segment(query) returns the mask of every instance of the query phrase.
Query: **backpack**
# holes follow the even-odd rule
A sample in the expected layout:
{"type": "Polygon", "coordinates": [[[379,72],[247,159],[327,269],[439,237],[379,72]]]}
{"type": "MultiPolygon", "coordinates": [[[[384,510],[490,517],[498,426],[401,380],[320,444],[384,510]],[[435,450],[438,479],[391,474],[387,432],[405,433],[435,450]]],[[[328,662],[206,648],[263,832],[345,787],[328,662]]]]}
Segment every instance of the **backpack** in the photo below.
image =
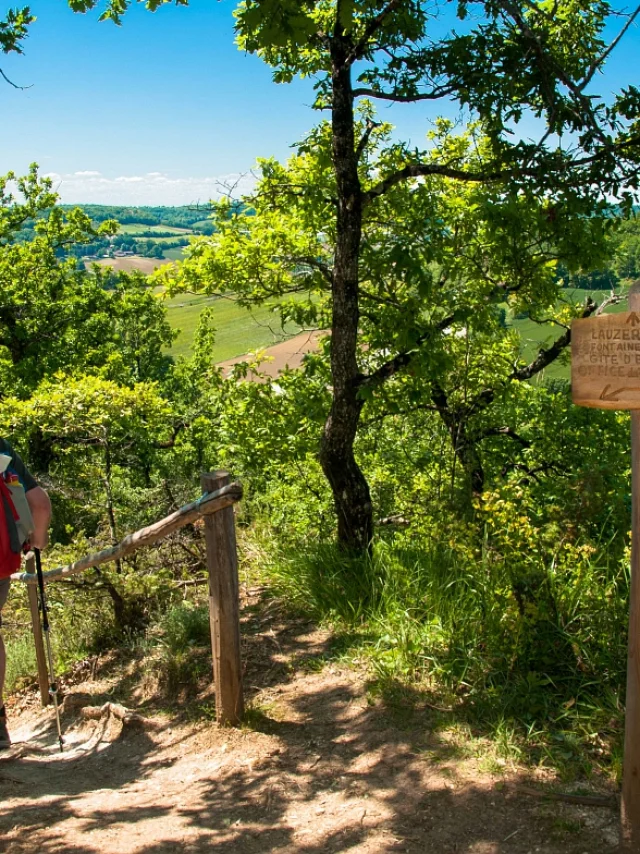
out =
{"type": "Polygon", "coordinates": [[[17,571],[20,565],[23,546],[27,542],[34,527],[24,488],[17,474],[10,467],[11,457],[6,454],[0,454],[0,579],[5,578],[17,571]]]}

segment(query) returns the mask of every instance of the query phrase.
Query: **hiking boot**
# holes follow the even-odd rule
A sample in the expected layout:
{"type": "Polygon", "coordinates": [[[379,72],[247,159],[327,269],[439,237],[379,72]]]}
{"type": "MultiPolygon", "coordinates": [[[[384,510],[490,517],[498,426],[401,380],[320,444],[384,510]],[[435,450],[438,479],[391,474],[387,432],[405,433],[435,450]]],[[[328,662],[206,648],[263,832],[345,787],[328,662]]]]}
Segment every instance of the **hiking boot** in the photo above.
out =
{"type": "Polygon", "coordinates": [[[7,725],[7,721],[6,714],[3,709],[0,713],[0,751],[10,748],[11,742],[7,725]]]}

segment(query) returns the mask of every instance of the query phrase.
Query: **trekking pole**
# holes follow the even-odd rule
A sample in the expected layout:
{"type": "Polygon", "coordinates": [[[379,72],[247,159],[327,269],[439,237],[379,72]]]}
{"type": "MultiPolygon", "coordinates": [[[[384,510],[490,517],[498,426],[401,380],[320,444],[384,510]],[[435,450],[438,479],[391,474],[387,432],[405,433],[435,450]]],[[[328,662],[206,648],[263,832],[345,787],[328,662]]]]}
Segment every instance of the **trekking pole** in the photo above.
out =
{"type": "Polygon", "coordinates": [[[53,702],[55,711],[59,743],[61,753],[63,750],[63,740],[59,708],[58,703],[58,689],[55,674],[52,651],[50,636],[50,629],[48,617],[48,610],[46,602],[44,581],[41,562],[40,549],[34,548],[38,585],[39,590],[42,615],[43,632],[45,637],[50,681],[50,685],[49,689],[53,702]]]}

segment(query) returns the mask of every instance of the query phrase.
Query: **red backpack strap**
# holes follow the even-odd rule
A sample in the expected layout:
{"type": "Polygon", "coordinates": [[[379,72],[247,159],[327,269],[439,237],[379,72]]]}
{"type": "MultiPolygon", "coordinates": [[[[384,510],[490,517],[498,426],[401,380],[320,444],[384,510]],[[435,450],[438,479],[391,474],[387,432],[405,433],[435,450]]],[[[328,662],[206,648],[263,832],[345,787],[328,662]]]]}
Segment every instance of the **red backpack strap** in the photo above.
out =
{"type": "Polygon", "coordinates": [[[7,510],[13,515],[13,519],[17,520],[18,516],[9,490],[5,483],[4,478],[0,475],[0,578],[6,578],[18,569],[20,565],[21,556],[12,551],[9,530],[9,521],[7,518],[7,510]]]}
{"type": "Polygon", "coordinates": [[[10,489],[7,486],[4,477],[0,477],[0,495],[6,502],[15,521],[19,520],[19,515],[15,507],[10,489]]]}

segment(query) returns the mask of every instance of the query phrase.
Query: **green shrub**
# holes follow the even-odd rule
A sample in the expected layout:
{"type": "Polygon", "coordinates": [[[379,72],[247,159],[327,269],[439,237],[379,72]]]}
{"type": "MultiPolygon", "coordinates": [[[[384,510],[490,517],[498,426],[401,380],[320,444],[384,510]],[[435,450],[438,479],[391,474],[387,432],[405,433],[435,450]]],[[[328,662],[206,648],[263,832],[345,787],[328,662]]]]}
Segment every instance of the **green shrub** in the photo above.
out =
{"type": "Polygon", "coordinates": [[[171,608],[160,618],[158,625],[162,646],[173,654],[186,653],[193,647],[210,645],[210,632],[209,613],[206,605],[197,606],[189,602],[184,602],[171,608]]]}
{"type": "Polygon", "coordinates": [[[10,693],[19,690],[29,684],[36,678],[37,670],[34,641],[32,634],[26,634],[13,638],[7,646],[7,664],[5,686],[5,693],[10,693]]]}

